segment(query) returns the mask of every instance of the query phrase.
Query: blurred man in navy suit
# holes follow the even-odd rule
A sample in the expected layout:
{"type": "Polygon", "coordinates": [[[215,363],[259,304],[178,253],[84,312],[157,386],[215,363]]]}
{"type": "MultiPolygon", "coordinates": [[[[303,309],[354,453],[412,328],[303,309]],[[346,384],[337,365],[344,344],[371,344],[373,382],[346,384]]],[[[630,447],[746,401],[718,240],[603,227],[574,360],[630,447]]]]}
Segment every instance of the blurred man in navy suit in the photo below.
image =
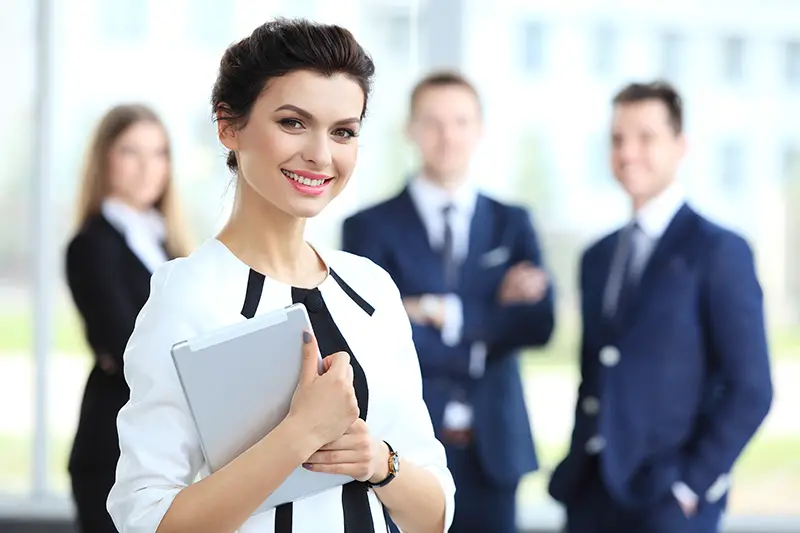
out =
{"type": "Polygon", "coordinates": [[[421,154],[422,168],[399,195],[344,221],[343,249],[370,258],[390,273],[404,298],[423,374],[423,392],[438,438],[444,443],[457,488],[455,518],[451,533],[515,533],[515,495],[520,478],[538,467],[516,358],[521,348],[546,344],[554,327],[553,292],[544,269],[540,247],[528,214],[523,208],[508,206],[479,193],[467,176],[471,158],[479,140],[482,126],[481,107],[475,88],[459,74],[441,72],[423,79],[412,93],[408,133],[421,154]]]}
{"type": "Polygon", "coordinates": [[[686,150],[680,96],[667,83],[631,84],[615,96],[611,136],[613,173],[632,201],[632,219],[626,226],[595,243],[583,255],[580,268],[581,308],[582,314],[581,377],[570,452],[551,476],[550,495],[566,505],[569,533],[716,533],[726,502],[732,466],[769,411],[772,391],[760,287],[750,247],[742,237],[703,218],[686,204],[683,191],[674,176],[686,150]]]}

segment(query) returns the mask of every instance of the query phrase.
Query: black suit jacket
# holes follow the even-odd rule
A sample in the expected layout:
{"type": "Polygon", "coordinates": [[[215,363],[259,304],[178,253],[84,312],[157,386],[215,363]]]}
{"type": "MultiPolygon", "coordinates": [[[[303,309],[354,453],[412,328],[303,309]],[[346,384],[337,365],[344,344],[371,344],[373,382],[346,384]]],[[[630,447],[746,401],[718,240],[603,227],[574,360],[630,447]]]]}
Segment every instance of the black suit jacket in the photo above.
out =
{"type": "Polygon", "coordinates": [[[119,454],[116,420],[117,413],[129,398],[129,390],[123,375],[123,354],[139,312],[149,296],[151,273],[128,246],[123,235],[102,216],[98,215],[88,220],[69,244],[66,255],[66,271],[68,284],[74,301],[82,318],[87,341],[95,357],[95,364],[89,376],[83,398],[77,432],[69,462],[70,472],[115,467],[119,454]],[[114,361],[114,368],[104,370],[98,362],[103,356],[114,361]]]}

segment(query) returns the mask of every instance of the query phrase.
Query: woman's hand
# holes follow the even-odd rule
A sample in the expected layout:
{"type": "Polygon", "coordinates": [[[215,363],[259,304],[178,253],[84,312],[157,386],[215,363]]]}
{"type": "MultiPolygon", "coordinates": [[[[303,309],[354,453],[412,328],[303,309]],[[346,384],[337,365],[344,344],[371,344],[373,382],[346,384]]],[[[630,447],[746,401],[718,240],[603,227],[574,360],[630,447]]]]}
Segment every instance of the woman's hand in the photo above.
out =
{"type": "Polygon", "coordinates": [[[380,482],[388,476],[389,470],[389,449],[383,441],[377,441],[371,437],[366,423],[358,418],[340,438],[322,447],[309,458],[303,466],[310,471],[347,475],[361,481],[380,482]]]}
{"type": "Polygon", "coordinates": [[[315,337],[306,331],[304,337],[303,359],[300,379],[292,400],[288,417],[299,421],[319,445],[336,440],[343,435],[358,417],[359,410],[353,385],[353,373],[348,354],[341,352],[331,355],[325,359],[325,372],[320,376],[318,365],[318,347],[315,337]]]}

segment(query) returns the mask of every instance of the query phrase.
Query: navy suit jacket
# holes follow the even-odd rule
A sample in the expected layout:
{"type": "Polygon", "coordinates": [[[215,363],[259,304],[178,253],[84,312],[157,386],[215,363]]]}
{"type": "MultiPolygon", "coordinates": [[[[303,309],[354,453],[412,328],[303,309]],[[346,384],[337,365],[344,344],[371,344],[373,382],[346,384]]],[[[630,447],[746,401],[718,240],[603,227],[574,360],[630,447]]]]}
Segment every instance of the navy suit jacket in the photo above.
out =
{"type": "Polygon", "coordinates": [[[550,483],[550,494],[566,504],[578,495],[588,461],[585,444],[596,433],[607,440],[598,462],[606,487],[621,504],[635,507],[646,506],[667,495],[675,481],[683,481],[704,501],[717,501],[726,491],[714,488],[726,475],[771,408],[772,390],[763,312],[763,300],[750,247],[743,238],[708,221],[684,204],[659,241],[644,271],[627,322],[614,326],[603,313],[603,297],[620,231],[607,236],[586,251],[581,262],[580,279],[583,328],[581,348],[581,381],[569,456],[556,468],[550,483]],[[584,409],[586,397],[599,399],[599,411],[584,409]]]}
{"type": "MultiPolygon", "coordinates": [[[[432,327],[413,325],[413,336],[419,357],[423,380],[423,390],[437,436],[441,438],[445,406],[460,391],[465,391],[473,410],[473,430],[477,451],[486,474],[498,485],[515,485],[524,474],[536,470],[538,466],[519,373],[517,356],[521,347],[544,345],[549,339],[554,326],[554,312],[552,287],[543,300],[533,305],[500,306],[497,300],[498,288],[507,270],[516,263],[525,260],[541,266],[542,260],[537,238],[527,212],[521,208],[508,206],[481,195],[478,199],[471,225],[468,255],[461,267],[457,293],[463,304],[463,326],[461,343],[452,347],[443,343],[440,331],[432,327]],[[488,349],[484,375],[478,379],[470,377],[469,364],[472,344],[484,342],[488,349]]],[[[407,189],[392,199],[354,215],[343,223],[343,247],[346,251],[369,258],[389,272],[404,297],[448,293],[440,254],[431,248],[426,230],[407,189]]]]}

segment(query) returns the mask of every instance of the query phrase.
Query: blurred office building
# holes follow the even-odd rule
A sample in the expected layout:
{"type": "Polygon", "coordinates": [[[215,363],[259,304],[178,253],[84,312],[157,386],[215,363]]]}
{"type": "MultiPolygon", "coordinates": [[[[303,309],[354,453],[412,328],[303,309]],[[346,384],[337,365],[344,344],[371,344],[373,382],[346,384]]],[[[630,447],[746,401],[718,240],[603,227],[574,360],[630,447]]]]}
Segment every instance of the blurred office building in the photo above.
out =
{"type": "Polygon", "coordinates": [[[577,374],[576,268],[580,252],[590,241],[625,221],[629,209],[608,168],[609,124],[612,95],[626,82],[663,77],[674,83],[684,96],[690,151],[680,176],[698,210],[746,235],[754,247],[767,301],[776,395],[772,412],[737,467],[727,523],[731,531],[800,531],[800,418],[795,413],[800,397],[800,189],[800,2],[785,0],[655,0],[647,3],[618,0],[189,0],[2,0],[0,27],[0,231],[0,530],[8,517],[68,519],[71,513],[66,465],[85,379],[92,362],[63,279],[63,248],[72,231],[76,189],[84,152],[96,121],[111,105],[138,100],[153,106],[164,118],[172,139],[177,182],[197,241],[212,236],[230,207],[231,181],[210,112],[209,98],[219,60],[226,47],[272,16],[301,16],[350,28],[376,60],[377,79],[361,141],[358,168],[349,188],[321,218],[310,223],[309,237],[325,245],[338,246],[339,224],[350,212],[393,194],[414,169],[415,159],[403,137],[408,93],[418,77],[433,67],[456,67],[476,82],[485,106],[485,140],[475,164],[475,178],[490,194],[531,207],[559,291],[559,317],[556,337],[547,349],[526,355],[521,363],[543,470],[527,479],[520,491],[520,525],[532,530],[557,530],[561,512],[543,491],[550,470],[566,449],[573,416],[577,374]]]}

